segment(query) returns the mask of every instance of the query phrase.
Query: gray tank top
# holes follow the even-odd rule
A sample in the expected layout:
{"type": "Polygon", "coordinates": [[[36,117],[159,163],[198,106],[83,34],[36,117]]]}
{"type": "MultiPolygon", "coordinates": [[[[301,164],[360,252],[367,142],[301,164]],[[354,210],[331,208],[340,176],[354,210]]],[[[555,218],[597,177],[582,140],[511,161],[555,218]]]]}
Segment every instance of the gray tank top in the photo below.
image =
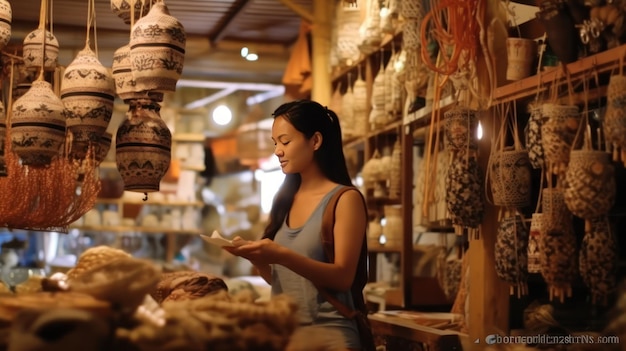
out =
{"type": "MultiPolygon", "coordinates": [[[[345,339],[347,348],[361,349],[358,332],[355,322],[344,317],[329,303],[321,296],[313,284],[307,279],[278,264],[272,264],[272,295],[286,294],[294,299],[298,305],[299,322],[304,325],[315,325],[334,328],[342,332],[345,339]]],[[[321,243],[321,231],[322,217],[328,203],[333,194],[344,185],[339,185],[324,196],[304,225],[297,228],[288,227],[285,220],[275,236],[275,242],[300,254],[319,261],[328,262],[321,243]]],[[[336,297],[345,304],[353,308],[354,304],[350,292],[336,292],[336,297]]]]}

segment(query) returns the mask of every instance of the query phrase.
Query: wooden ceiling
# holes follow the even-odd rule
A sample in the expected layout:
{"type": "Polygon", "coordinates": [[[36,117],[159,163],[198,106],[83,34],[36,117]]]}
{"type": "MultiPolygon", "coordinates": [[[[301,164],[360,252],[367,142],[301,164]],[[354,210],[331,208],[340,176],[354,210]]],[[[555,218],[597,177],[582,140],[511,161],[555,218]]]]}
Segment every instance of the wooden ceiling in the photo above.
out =
{"type": "MultiPolygon", "coordinates": [[[[164,0],[172,16],[176,17],[184,26],[188,37],[183,79],[188,80],[280,84],[284,68],[289,57],[290,47],[297,38],[300,22],[300,18],[279,0],[164,0]],[[259,54],[258,62],[250,62],[241,57],[240,51],[243,46],[249,46],[259,54]]],[[[88,6],[89,0],[49,0],[52,7],[51,14],[53,32],[59,41],[61,49],[59,60],[61,65],[69,64],[77,52],[85,46],[88,6]]],[[[112,11],[109,0],[95,0],[97,45],[99,58],[104,65],[111,66],[113,51],[128,43],[130,27],[112,11]]],[[[39,26],[40,0],[10,0],[13,13],[11,45],[5,50],[17,50],[26,35],[39,26]]],[[[289,0],[307,11],[311,8],[313,0],[289,0]]]]}

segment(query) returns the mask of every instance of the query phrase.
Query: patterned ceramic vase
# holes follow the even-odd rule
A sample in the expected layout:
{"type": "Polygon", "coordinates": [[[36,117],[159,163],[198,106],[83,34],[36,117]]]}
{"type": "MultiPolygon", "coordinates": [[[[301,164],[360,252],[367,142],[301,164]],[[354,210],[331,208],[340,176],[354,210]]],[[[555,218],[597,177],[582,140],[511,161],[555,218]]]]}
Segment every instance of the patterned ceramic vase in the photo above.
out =
{"type": "Polygon", "coordinates": [[[12,11],[11,4],[6,0],[0,0],[0,50],[4,49],[8,43],[11,37],[12,11]]]}
{"type": "Polygon", "coordinates": [[[626,166],[626,76],[620,75],[611,75],[607,90],[607,101],[606,110],[603,127],[607,142],[611,144],[614,150],[614,160],[623,162],[626,166]]]}
{"type": "Polygon", "coordinates": [[[530,229],[528,241],[528,273],[538,273],[541,271],[540,252],[539,248],[543,227],[542,213],[533,213],[530,223],[530,229]]]}
{"type": "Polygon", "coordinates": [[[517,214],[503,218],[500,222],[497,234],[494,253],[495,253],[495,267],[498,278],[510,284],[512,288],[517,289],[518,295],[525,295],[527,290],[528,268],[528,241],[529,231],[521,215],[517,214]]]}
{"type": "Polygon", "coordinates": [[[586,231],[581,243],[579,260],[580,274],[583,281],[591,293],[592,303],[597,304],[606,304],[609,296],[615,291],[617,284],[617,278],[619,259],[618,245],[613,234],[610,229],[607,217],[601,217],[592,221],[590,230],[586,231]]]}
{"type": "Polygon", "coordinates": [[[445,121],[445,133],[446,147],[453,152],[462,152],[468,149],[477,150],[477,135],[476,131],[478,126],[478,120],[477,111],[464,108],[456,108],[444,113],[445,121]]]}
{"type": "Polygon", "coordinates": [[[566,174],[566,184],[564,194],[564,199],[568,209],[575,215],[581,218],[588,220],[605,215],[612,207],[615,201],[616,191],[615,171],[613,166],[610,161],[608,153],[602,151],[592,150],[575,150],[571,152],[569,165],[566,174]]]}
{"type": "Polygon", "coordinates": [[[570,153],[573,147],[576,148],[580,146],[581,137],[574,146],[581,119],[577,105],[544,104],[542,108],[542,114],[544,118],[543,124],[541,128],[542,144],[548,168],[552,174],[562,174],[566,171],[570,153]]]}
{"type": "Polygon", "coordinates": [[[502,151],[492,153],[490,162],[491,182],[491,191],[495,205],[510,208],[518,208],[530,205],[531,199],[531,168],[528,153],[525,149],[517,150],[511,150],[510,148],[502,151]]]}
{"type": "Polygon", "coordinates": [[[61,152],[65,139],[66,123],[65,119],[66,111],[62,101],[54,94],[51,84],[42,80],[34,81],[30,90],[13,103],[10,134],[12,145],[12,149],[20,158],[23,165],[34,166],[44,166],[48,164],[61,152]]]}
{"type": "Polygon", "coordinates": [[[38,70],[43,66],[44,70],[48,71],[52,71],[56,69],[58,63],[59,47],[59,43],[56,37],[49,31],[43,28],[39,28],[29,33],[23,41],[23,56],[25,67],[28,69],[33,69],[38,70]],[[43,45],[45,35],[45,51],[43,45]],[[44,56],[44,50],[45,52],[45,59],[44,56]]]}
{"type": "Polygon", "coordinates": [[[449,167],[446,179],[446,204],[457,234],[461,234],[462,227],[474,228],[478,228],[483,219],[484,211],[484,204],[482,196],[483,192],[483,185],[479,167],[474,157],[470,157],[466,160],[453,160],[449,167]]]}
{"type": "Polygon", "coordinates": [[[129,104],[128,118],[123,121],[117,130],[116,139],[116,164],[124,183],[124,190],[145,193],[159,191],[160,181],[166,173],[169,167],[171,158],[171,133],[164,121],[160,118],[159,113],[160,106],[152,100],[147,99],[131,100],[129,104]]]}
{"type": "Polygon", "coordinates": [[[525,128],[525,145],[528,151],[528,155],[531,166],[535,169],[540,169],[544,167],[544,152],[542,144],[541,127],[543,123],[542,118],[542,107],[540,104],[534,103],[529,106],[530,115],[529,116],[528,122],[525,128]]]}
{"type": "Polygon", "coordinates": [[[66,68],[62,79],[60,92],[61,98],[68,112],[67,123],[68,130],[72,132],[73,140],[81,142],[97,142],[108,127],[112,115],[115,95],[114,81],[108,69],[101,64],[93,51],[89,47],[85,47],[66,68]]]}
{"type": "Polygon", "coordinates": [[[185,53],[186,35],[183,25],[175,18],[171,16],[165,4],[161,1],[155,4],[146,16],[137,21],[131,32],[130,47],[130,54],[132,74],[136,82],[136,91],[152,91],[171,92],[175,91],[176,84],[182,73],[185,53]]]}
{"type": "Polygon", "coordinates": [[[6,115],[4,105],[0,100],[0,177],[4,177],[8,175],[7,168],[4,155],[5,155],[5,146],[7,133],[6,126],[6,115]]]}
{"type": "Polygon", "coordinates": [[[136,21],[147,14],[153,4],[157,1],[155,0],[144,1],[138,0],[110,0],[111,11],[123,20],[125,24],[131,24],[131,9],[134,5],[134,21],[136,21]]]}

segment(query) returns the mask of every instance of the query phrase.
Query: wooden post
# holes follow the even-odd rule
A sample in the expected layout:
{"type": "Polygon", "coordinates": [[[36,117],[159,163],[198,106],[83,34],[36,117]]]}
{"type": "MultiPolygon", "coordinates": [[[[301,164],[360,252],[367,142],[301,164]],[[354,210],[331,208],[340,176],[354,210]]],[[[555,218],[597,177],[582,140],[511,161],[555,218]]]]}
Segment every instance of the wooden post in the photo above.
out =
{"type": "MultiPolygon", "coordinates": [[[[498,278],[495,271],[495,261],[494,248],[498,225],[498,216],[496,207],[486,204],[486,212],[481,228],[480,239],[472,239],[469,248],[469,279],[470,283],[469,294],[469,318],[468,325],[471,350],[483,350],[485,346],[485,337],[491,334],[508,333],[509,329],[508,323],[509,313],[509,289],[506,283],[498,278]]],[[[480,119],[484,133],[482,139],[479,143],[479,162],[482,172],[486,172],[491,140],[495,135],[497,128],[493,125],[492,110],[482,115],[485,117],[480,119]]]]}
{"type": "Polygon", "coordinates": [[[329,105],[332,93],[332,86],[330,66],[330,55],[332,20],[334,18],[335,6],[335,0],[317,0],[313,2],[313,10],[312,43],[312,88],[311,99],[316,101],[323,105],[329,105]]]}

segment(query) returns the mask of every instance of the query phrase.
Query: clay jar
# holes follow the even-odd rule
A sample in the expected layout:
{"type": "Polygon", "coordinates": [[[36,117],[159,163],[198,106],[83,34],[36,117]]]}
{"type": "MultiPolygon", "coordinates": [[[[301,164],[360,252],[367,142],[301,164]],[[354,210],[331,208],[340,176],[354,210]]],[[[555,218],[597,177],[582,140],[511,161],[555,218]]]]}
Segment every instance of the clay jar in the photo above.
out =
{"type": "Polygon", "coordinates": [[[119,126],[116,136],[116,164],[124,183],[124,190],[144,193],[159,191],[160,182],[170,166],[172,137],[170,131],[165,123],[158,114],[160,107],[156,102],[148,99],[130,100],[127,118],[119,126]]]}
{"type": "Polygon", "coordinates": [[[175,92],[176,84],[182,73],[185,53],[186,35],[183,25],[175,18],[170,15],[166,6],[163,2],[159,2],[154,5],[146,16],[138,20],[132,28],[130,42],[130,56],[132,73],[136,83],[136,91],[148,91],[175,92]]]}
{"type": "Polygon", "coordinates": [[[604,215],[610,210],[614,203],[616,194],[616,185],[614,169],[613,165],[610,163],[609,156],[606,152],[594,150],[576,150],[571,152],[569,165],[566,174],[566,184],[564,194],[564,200],[569,210],[575,215],[581,218],[589,220],[604,215]]]}
{"type": "Polygon", "coordinates": [[[114,81],[108,69],[101,64],[93,51],[88,47],[84,47],[66,68],[61,84],[60,97],[68,111],[67,124],[68,130],[72,132],[74,140],[80,142],[97,142],[106,130],[112,117],[115,92],[114,81]]]}
{"type": "Polygon", "coordinates": [[[24,95],[14,102],[12,110],[11,133],[12,150],[20,157],[23,165],[34,166],[44,166],[50,164],[51,160],[59,154],[65,141],[65,121],[66,111],[62,102],[53,92],[51,84],[41,79],[32,83],[31,87],[24,95]]]}

